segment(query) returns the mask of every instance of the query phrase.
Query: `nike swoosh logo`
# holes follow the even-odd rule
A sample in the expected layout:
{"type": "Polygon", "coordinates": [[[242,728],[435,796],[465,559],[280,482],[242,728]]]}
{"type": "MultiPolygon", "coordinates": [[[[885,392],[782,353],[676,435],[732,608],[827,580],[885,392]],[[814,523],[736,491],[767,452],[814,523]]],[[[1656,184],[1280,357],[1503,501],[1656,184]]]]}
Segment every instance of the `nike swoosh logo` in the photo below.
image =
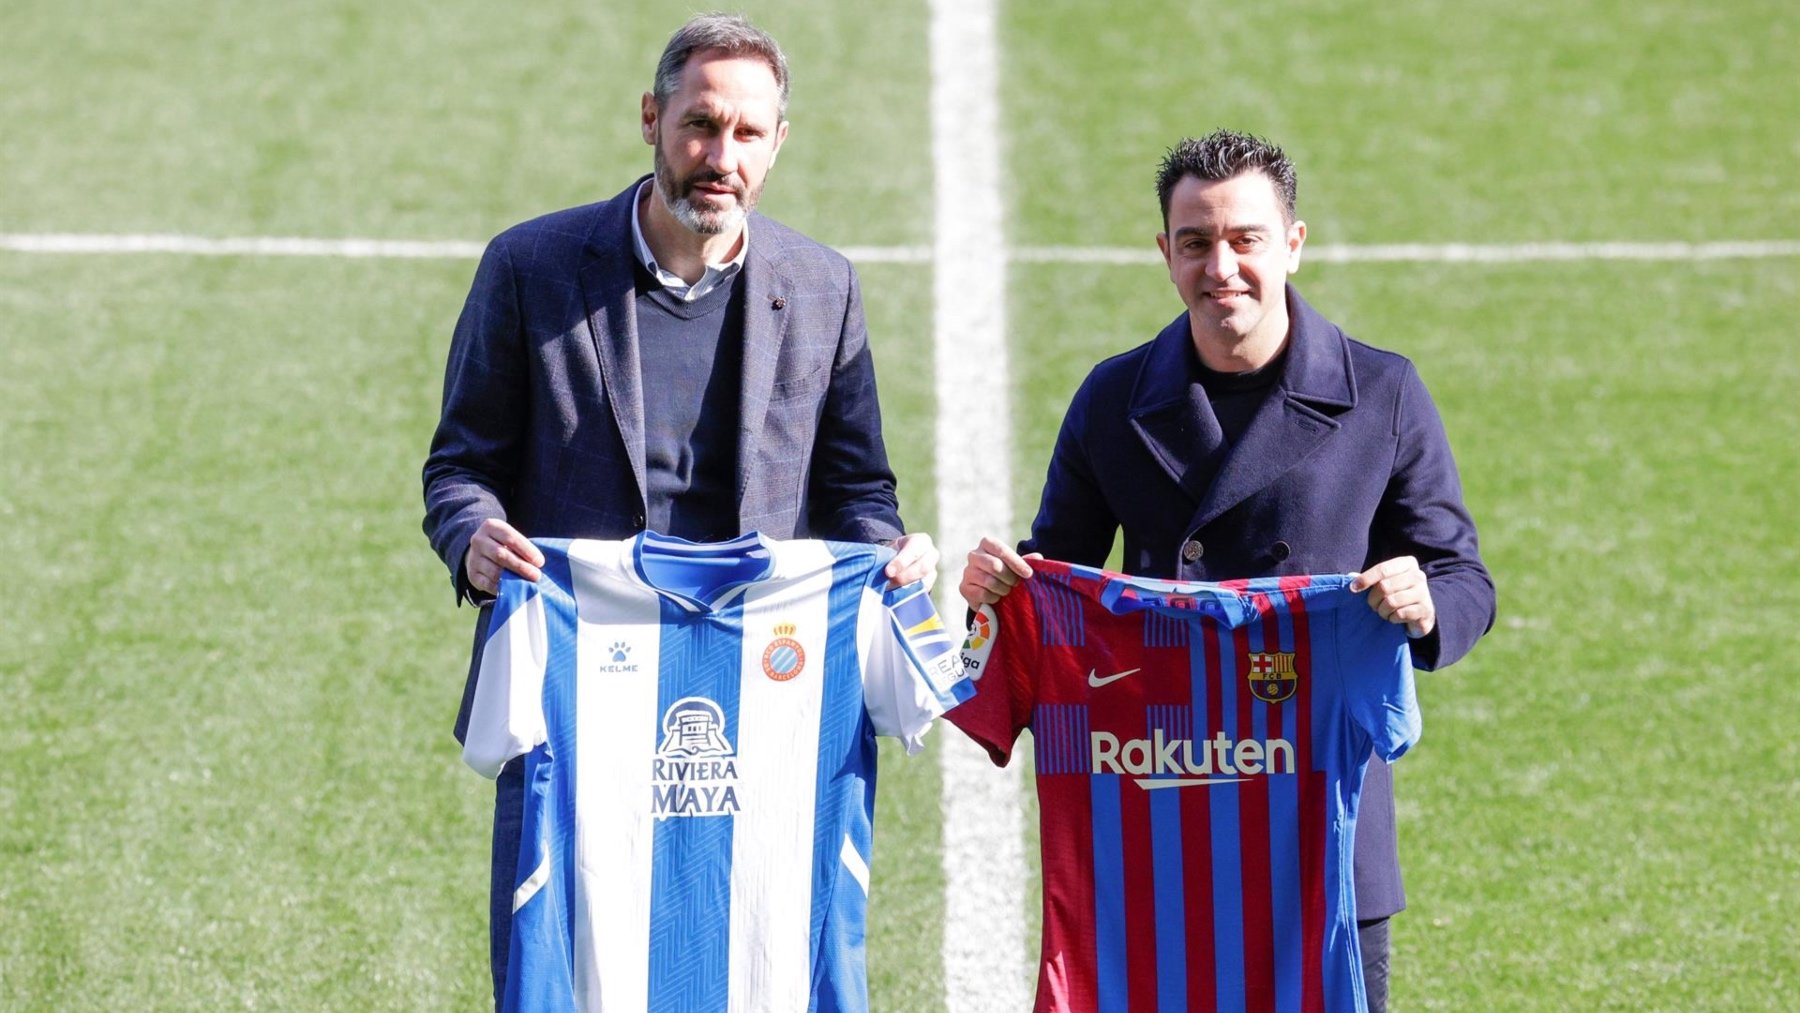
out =
{"type": "Polygon", "coordinates": [[[1095,670],[1091,668],[1087,680],[1090,687],[1099,688],[1138,672],[1141,668],[1134,668],[1103,677],[1097,676],[1095,670]]]}

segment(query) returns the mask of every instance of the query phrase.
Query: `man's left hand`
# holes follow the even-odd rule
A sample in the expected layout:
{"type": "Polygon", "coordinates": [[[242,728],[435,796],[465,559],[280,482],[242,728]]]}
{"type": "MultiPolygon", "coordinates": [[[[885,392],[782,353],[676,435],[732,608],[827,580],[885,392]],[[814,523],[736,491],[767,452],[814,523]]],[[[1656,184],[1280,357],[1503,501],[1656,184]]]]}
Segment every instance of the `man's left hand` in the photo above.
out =
{"type": "Polygon", "coordinates": [[[1369,604],[1386,621],[1406,624],[1409,637],[1416,639],[1428,635],[1435,627],[1435,607],[1426,578],[1415,557],[1404,556],[1383,561],[1356,575],[1349,587],[1349,591],[1357,593],[1367,590],[1369,604]]]}
{"type": "Polygon", "coordinates": [[[895,555],[883,571],[889,579],[891,587],[898,587],[922,579],[928,591],[935,581],[940,554],[930,535],[922,532],[904,534],[893,543],[895,555]]]}

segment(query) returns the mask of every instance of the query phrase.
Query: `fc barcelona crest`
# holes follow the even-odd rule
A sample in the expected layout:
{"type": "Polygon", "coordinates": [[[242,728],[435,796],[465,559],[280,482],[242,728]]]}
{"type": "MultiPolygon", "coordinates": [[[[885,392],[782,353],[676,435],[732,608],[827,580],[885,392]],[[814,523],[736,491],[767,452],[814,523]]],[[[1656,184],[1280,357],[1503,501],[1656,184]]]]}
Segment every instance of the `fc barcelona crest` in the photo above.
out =
{"type": "Polygon", "coordinates": [[[1248,657],[1246,675],[1251,693],[1259,700],[1269,703],[1280,703],[1292,696],[1297,686],[1298,678],[1294,662],[1295,656],[1294,652],[1279,652],[1269,653],[1251,652],[1248,657]]]}

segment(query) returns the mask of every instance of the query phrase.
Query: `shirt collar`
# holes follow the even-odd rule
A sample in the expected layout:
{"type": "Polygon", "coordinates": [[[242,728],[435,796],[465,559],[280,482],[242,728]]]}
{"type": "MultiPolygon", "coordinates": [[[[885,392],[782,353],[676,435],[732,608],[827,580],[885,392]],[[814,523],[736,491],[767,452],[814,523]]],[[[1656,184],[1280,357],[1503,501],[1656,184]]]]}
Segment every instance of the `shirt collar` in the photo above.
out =
{"type": "Polygon", "coordinates": [[[656,261],[644,237],[640,219],[640,205],[655,182],[653,177],[640,184],[631,202],[631,224],[635,253],[640,263],[670,294],[686,302],[695,301],[730,280],[743,266],[749,242],[747,217],[744,223],[744,231],[736,255],[727,261],[707,264],[701,278],[691,285],[677,275],[663,269],[656,261]]]}

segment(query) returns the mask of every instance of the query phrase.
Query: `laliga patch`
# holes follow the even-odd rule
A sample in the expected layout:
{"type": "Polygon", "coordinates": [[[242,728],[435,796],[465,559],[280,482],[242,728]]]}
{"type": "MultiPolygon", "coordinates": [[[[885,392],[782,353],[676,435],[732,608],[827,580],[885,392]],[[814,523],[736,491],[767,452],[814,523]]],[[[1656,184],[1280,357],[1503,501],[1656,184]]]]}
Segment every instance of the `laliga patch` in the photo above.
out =
{"type": "Polygon", "coordinates": [[[992,605],[985,604],[976,609],[961,649],[962,662],[964,674],[971,680],[979,680],[998,633],[998,617],[992,605]]]}
{"type": "Polygon", "coordinates": [[[1246,676],[1251,693],[1259,700],[1271,704],[1283,702],[1293,695],[1297,687],[1298,677],[1294,662],[1295,652],[1250,652],[1247,659],[1246,676]]]}

